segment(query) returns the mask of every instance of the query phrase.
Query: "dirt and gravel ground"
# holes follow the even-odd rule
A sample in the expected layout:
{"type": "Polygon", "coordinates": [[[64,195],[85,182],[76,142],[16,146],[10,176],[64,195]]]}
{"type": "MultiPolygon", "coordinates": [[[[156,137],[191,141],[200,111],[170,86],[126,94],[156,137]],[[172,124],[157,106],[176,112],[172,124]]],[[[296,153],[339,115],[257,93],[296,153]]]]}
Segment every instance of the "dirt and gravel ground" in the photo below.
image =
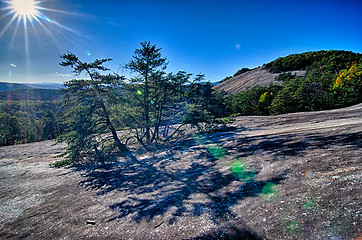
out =
{"type": "Polygon", "coordinates": [[[348,108],[321,112],[291,114],[269,117],[240,117],[227,128],[210,134],[198,134],[152,153],[142,153],[133,148],[133,155],[126,158],[119,158],[117,162],[90,166],[76,169],[50,168],[48,164],[61,159],[53,157],[62,151],[62,145],[55,145],[50,141],[0,148],[0,239],[210,239],[362,239],[362,141],[362,104],[348,108]]]}

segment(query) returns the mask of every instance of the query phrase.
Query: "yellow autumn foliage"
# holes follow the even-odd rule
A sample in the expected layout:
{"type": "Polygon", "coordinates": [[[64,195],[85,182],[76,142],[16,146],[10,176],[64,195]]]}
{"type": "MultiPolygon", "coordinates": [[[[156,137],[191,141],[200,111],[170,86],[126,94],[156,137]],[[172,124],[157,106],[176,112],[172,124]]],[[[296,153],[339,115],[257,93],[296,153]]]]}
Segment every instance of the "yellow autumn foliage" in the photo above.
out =
{"type": "Polygon", "coordinates": [[[340,88],[346,85],[361,85],[362,83],[361,78],[362,80],[362,64],[357,64],[355,61],[350,68],[343,71],[342,71],[336,79],[336,80],[334,84],[333,89],[338,88],[340,88]]]}
{"type": "Polygon", "coordinates": [[[266,97],[269,93],[270,92],[266,92],[262,94],[261,95],[259,101],[260,103],[264,102],[266,97]]]}

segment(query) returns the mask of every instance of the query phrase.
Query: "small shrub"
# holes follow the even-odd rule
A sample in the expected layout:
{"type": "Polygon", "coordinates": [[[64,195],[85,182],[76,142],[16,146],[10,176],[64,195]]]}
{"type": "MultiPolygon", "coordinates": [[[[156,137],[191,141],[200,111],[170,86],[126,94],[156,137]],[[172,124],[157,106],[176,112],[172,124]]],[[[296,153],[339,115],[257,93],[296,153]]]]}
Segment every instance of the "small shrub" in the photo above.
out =
{"type": "Polygon", "coordinates": [[[72,164],[72,161],[68,159],[66,160],[57,161],[48,165],[53,168],[58,168],[62,167],[69,166],[72,164]]]}

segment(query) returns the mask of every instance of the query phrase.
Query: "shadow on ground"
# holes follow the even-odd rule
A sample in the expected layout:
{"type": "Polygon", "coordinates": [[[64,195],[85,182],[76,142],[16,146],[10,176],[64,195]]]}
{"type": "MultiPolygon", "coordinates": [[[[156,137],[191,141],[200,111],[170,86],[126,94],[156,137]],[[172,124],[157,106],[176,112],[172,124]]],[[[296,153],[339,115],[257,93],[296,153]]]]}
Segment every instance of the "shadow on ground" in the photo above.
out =
{"type": "MultiPolygon", "coordinates": [[[[311,150],[321,148],[328,148],[333,145],[334,146],[351,146],[357,149],[362,148],[362,133],[357,133],[343,134],[328,136],[323,135],[319,136],[314,134],[307,135],[301,138],[297,135],[293,134],[280,135],[274,136],[262,136],[254,137],[246,139],[238,139],[236,144],[241,157],[244,157],[255,154],[256,151],[265,151],[270,154],[286,156],[300,156],[304,154],[306,150],[311,150]]],[[[233,148],[234,146],[230,147],[233,148]]]]}
{"type": "Polygon", "coordinates": [[[102,164],[88,168],[82,168],[83,174],[86,178],[79,184],[98,191],[98,196],[114,191],[122,191],[126,197],[111,205],[110,209],[120,212],[117,217],[108,220],[111,221],[129,216],[136,222],[143,220],[149,221],[158,216],[168,216],[165,223],[172,225],[184,216],[200,216],[204,214],[223,230],[196,237],[192,239],[264,239],[249,229],[246,224],[239,222],[236,227],[227,220],[235,217],[231,209],[238,201],[246,198],[259,196],[264,191],[266,186],[279,184],[286,176],[286,172],[264,181],[257,181],[253,178],[259,173],[245,169],[245,174],[249,176],[248,180],[241,179],[231,171],[221,172],[217,165],[218,160],[206,147],[200,151],[190,152],[190,147],[199,144],[190,140],[188,144],[184,144],[175,150],[161,156],[151,155],[141,159],[129,154],[125,161],[102,164]],[[185,162],[185,156],[190,158],[185,162]],[[195,194],[201,195],[201,200],[195,194]],[[228,188],[233,183],[234,187],[228,188]]]}
{"type": "MultiPolygon", "coordinates": [[[[237,227],[228,220],[234,218],[232,207],[245,198],[255,197],[268,193],[270,187],[281,183],[286,177],[288,170],[272,178],[262,181],[258,181],[254,178],[259,172],[252,172],[253,177],[247,180],[241,179],[231,171],[222,173],[217,166],[218,159],[205,148],[199,151],[190,151],[191,146],[200,145],[200,142],[191,140],[163,155],[149,155],[143,158],[139,159],[131,154],[123,161],[112,163],[103,164],[84,171],[85,179],[80,184],[86,187],[97,190],[99,196],[114,191],[122,191],[126,195],[117,202],[108,207],[120,213],[110,221],[129,216],[137,222],[144,220],[149,221],[158,216],[168,216],[166,223],[172,225],[184,216],[199,216],[205,213],[215,224],[223,226],[219,232],[214,232],[191,239],[264,239],[250,230],[246,224],[238,222],[237,227]]],[[[307,149],[322,148],[337,144],[342,145],[351,145],[357,148],[361,147],[361,133],[330,136],[307,136],[302,139],[297,138],[293,135],[245,139],[238,139],[238,151],[244,156],[250,155],[257,150],[261,150],[280,155],[290,156],[301,155],[307,149]]],[[[208,145],[212,140],[212,134],[206,138],[208,145]]],[[[217,135],[219,141],[221,135],[217,135]]]]}

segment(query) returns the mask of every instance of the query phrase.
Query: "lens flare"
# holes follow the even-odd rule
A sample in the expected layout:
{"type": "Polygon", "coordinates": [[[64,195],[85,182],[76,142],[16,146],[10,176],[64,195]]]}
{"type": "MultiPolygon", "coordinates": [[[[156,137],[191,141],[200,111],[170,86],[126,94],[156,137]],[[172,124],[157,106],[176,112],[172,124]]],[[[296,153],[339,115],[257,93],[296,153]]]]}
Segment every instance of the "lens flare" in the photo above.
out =
{"type": "Polygon", "coordinates": [[[39,1],[33,0],[11,0],[5,2],[9,4],[8,8],[10,11],[10,13],[14,14],[14,18],[18,18],[18,21],[23,21],[25,25],[27,21],[31,21],[38,18],[40,14],[39,9],[40,11],[39,1]]]}
{"type": "Polygon", "coordinates": [[[276,185],[274,183],[270,182],[268,182],[263,188],[261,193],[264,198],[268,198],[272,196],[273,196],[276,191],[276,185]]]}
{"type": "Polygon", "coordinates": [[[213,144],[208,147],[208,151],[217,159],[222,159],[226,154],[226,150],[224,148],[220,147],[215,144],[213,144]]]}
{"type": "Polygon", "coordinates": [[[292,220],[289,225],[289,233],[293,233],[298,229],[298,225],[297,225],[296,221],[292,220]]]}
{"type": "Polygon", "coordinates": [[[302,209],[308,209],[312,208],[315,202],[314,200],[311,200],[307,202],[302,206],[302,209]]]}
{"type": "Polygon", "coordinates": [[[74,35],[81,36],[78,32],[68,27],[61,24],[50,17],[46,16],[44,12],[50,12],[58,14],[67,15],[76,15],[76,14],[69,12],[56,9],[53,9],[42,6],[47,1],[39,0],[6,0],[3,8],[0,8],[0,18],[3,24],[8,19],[8,23],[0,27],[0,38],[9,30],[13,31],[11,42],[13,42],[17,34],[18,28],[22,25],[24,26],[25,44],[27,44],[28,32],[28,28],[32,28],[32,32],[37,35],[38,39],[40,39],[39,32],[44,32],[48,37],[49,35],[56,46],[61,46],[63,42],[59,41],[59,35],[68,38],[64,33],[71,33],[74,35]],[[40,27],[42,31],[38,31],[40,27]],[[53,33],[57,34],[58,36],[55,36],[53,33]]]}
{"type": "Polygon", "coordinates": [[[256,176],[256,173],[252,167],[249,167],[245,165],[242,161],[237,161],[232,165],[231,170],[232,171],[231,174],[236,177],[242,181],[247,182],[253,181],[255,176],[256,176]]]}

